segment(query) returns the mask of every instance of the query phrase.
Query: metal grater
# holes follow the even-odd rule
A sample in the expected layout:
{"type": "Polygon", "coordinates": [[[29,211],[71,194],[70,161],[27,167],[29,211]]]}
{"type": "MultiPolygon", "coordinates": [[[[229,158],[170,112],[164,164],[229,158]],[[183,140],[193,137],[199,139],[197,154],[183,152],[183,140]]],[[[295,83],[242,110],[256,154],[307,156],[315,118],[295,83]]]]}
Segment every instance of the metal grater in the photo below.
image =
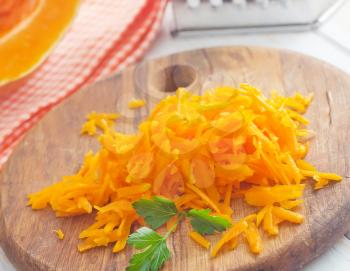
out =
{"type": "Polygon", "coordinates": [[[175,27],[172,34],[192,34],[206,32],[237,32],[241,33],[269,31],[299,31],[308,30],[316,27],[327,18],[347,0],[186,0],[173,0],[172,3],[175,22],[175,27]]]}

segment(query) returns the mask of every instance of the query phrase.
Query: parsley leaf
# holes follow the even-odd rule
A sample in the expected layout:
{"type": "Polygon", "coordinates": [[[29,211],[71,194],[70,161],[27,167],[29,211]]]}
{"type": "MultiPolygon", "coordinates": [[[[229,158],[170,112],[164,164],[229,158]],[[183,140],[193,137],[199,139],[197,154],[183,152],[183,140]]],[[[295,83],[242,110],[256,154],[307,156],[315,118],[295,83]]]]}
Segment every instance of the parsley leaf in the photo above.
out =
{"type": "Polygon", "coordinates": [[[134,233],[129,236],[128,240],[128,244],[133,246],[137,249],[141,249],[142,251],[133,255],[126,270],[127,271],[158,271],[162,266],[170,257],[170,252],[165,241],[173,231],[176,226],[182,219],[185,214],[188,217],[194,230],[202,234],[211,234],[215,231],[222,231],[226,229],[230,226],[230,222],[224,218],[218,216],[210,215],[211,209],[199,210],[193,209],[187,212],[179,212],[176,207],[175,203],[165,198],[154,196],[151,200],[143,199],[133,203],[133,207],[140,216],[144,218],[147,223],[154,229],[155,229],[161,226],[171,218],[178,214],[176,223],[172,227],[166,234],[165,236],[162,236],[153,230],[147,227],[142,227],[134,233]]]}
{"type": "Polygon", "coordinates": [[[161,226],[168,221],[171,217],[175,216],[178,212],[177,208],[173,202],[165,198],[155,196],[151,200],[143,199],[133,203],[133,206],[136,210],[138,214],[144,218],[147,223],[151,228],[155,229],[161,226]]]}
{"type": "Polygon", "coordinates": [[[191,221],[190,221],[192,226],[194,230],[201,234],[213,234],[215,230],[216,231],[223,231],[229,227],[231,225],[229,221],[219,216],[210,215],[211,210],[210,209],[206,209],[202,210],[191,209],[191,210],[187,212],[187,216],[190,217],[191,221]]]}
{"type": "Polygon", "coordinates": [[[125,271],[156,271],[160,269],[166,260],[170,259],[170,252],[166,244],[166,237],[161,236],[156,232],[151,229],[146,227],[139,228],[135,234],[134,233],[129,236],[128,243],[138,249],[143,249],[143,251],[139,253],[133,255],[129,262],[129,264],[125,271]]]}

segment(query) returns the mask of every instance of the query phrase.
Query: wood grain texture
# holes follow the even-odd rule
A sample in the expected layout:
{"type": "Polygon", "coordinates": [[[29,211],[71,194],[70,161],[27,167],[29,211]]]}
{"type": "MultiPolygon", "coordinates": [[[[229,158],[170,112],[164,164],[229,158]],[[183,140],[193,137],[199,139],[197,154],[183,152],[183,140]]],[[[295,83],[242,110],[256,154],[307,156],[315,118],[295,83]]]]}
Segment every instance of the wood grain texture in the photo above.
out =
{"type": "MultiPolygon", "coordinates": [[[[80,128],[86,114],[91,111],[120,112],[124,115],[118,125],[118,129],[127,132],[135,131],[140,120],[146,116],[158,100],[170,94],[161,90],[165,87],[169,91],[181,86],[190,84],[188,88],[194,92],[200,93],[204,88],[222,84],[237,85],[244,81],[267,91],[277,89],[287,95],[299,90],[303,93],[315,92],[315,98],[306,116],[312,121],[310,127],[318,134],[311,144],[308,159],[322,171],[333,171],[349,177],[350,140],[350,76],[321,61],[293,52],[251,47],[230,47],[197,50],[177,54],[140,64],[110,79],[81,90],[45,116],[17,147],[0,175],[1,187],[0,223],[2,246],[19,270],[60,270],[64,271],[87,270],[124,270],[132,253],[131,247],[116,255],[112,253],[111,247],[94,249],[82,254],[77,251],[78,233],[93,221],[93,216],[59,219],[49,210],[35,212],[26,206],[26,195],[59,180],[62,176],[75,172],[79,167],[85,152],[98,147],[95,139],[79,136],[80,128]],[[127,102],[133,97],[147,100],[147,107],[134,111],[127,109],[127,102]],[[59,241],[51,230],[62,228],[66,235],[64,241],[59,241]]],[[[178,231],[169,240],[172,257],[163,270],[193,271],[200,270],[296,270],[322,253],[350,228],[350,183],[346,177],[343,182],[332,185],[320,191],[306,190],[305,203],[300,211],[306,216],[306,222],[299,226],[287,224],[281,226],[278,237],[264,237],[264,249],[260,256],[252,255],[245,244],[241,244],[235,251],[223,254],[214,259],[210,259],[209,253],[192,242],[187,236],[187,225],[183,223],[178,231]]],[[[249,213],[252,209],[238,201],[233,207],[237,217],[249,213]]],[[[217,240],[219,236],[213,236],[212,241],[217,240]]]]}

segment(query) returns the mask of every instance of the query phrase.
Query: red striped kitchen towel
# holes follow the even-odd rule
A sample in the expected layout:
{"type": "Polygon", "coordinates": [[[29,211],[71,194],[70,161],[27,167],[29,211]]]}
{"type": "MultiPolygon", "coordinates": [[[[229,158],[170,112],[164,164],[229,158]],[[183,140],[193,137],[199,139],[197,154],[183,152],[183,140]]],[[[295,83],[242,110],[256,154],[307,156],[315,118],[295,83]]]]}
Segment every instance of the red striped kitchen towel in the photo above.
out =
{"type": "Polygon", "coordinates": [[[106,77],[116,72],[139,59],[146,51],[159,29],[164,12],[167,0],[84,0],[81,6],[79,12],[69,30],[38,71],[16,91],[0,96],[0,165],[5,162],[15,144],[27,130],[33,126],[48,110],[85,85],[106,77]]]}

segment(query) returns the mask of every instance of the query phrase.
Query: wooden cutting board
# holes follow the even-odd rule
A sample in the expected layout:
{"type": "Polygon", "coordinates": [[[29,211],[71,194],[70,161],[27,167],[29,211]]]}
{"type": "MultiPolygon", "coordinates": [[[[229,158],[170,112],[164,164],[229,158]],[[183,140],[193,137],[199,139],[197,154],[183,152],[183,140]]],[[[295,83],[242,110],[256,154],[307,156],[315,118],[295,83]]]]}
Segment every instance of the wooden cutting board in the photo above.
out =
{"type": "MultiPolygon", "coordinates": [[[[146,62],[126,70],[118,75],[80,91],[46,115],[27,135],[17,147],[0,174],[1,192],[0,224],[2,244],[7,254],[19,270],[60,270],[65,271],[86,270],[124,270],[132,253],[131,247],[116,255],[112,253],[111,247],[94,249],[82,254],[77,251],[78,233],[93,221],[94,215],[75,218],[57,219],[50,210],[32,211],[26,204],[26,195],[59,180],[63,176],[77,171],[86,150],[97,148],[96,140],[80,136],[80,128],[86,114],[92,111],[105,112],[119,112],[124,115],[117,128],[127,132],[135,131],[140,120],[146,116],[159,99],[170,94],[179,86],[186,86],[198,94],[205,88],[225,84],[236,86],[241,82],[246,82],[267,91],[276,89],[287,95],[299,90],[304,93],[315,92],[315,98],[306,116],[312,121],[310,127],[318,134],[311,144],[308,159],[322,171],[332,171],[347,177],[342,181],[317,192],[310,189],[306,190],[304,206],[300,210],[306,217],[305,223],[299,226],[285,224],[280,227],[280,234],[276,237],[264,237],[264,249],[260,256],[251,255],[245,244],[241,244],[235,251],[210,259],[209,253],[198,246],[187,237],[187,225],[183,224],[168,242],[173,257],[162,270],[192,271],[204,270],[296,270],[322,253],[350,228],[350,185],[349,181],[350,137],[350,80],[349,76],[329,65],[313,58],[292,52],[269,49],[245,47],[229,47],[197,50],[177,54],[146,62]],[[148,107],[134,111],[127,109],[127,102],[133,97],[145,99],[148,107]],[[52,230],[62,228],[66,235],[63,241],[58,240],[52,230]]],[[[239,202],[233,206],[237,218],[251,211],[246,205],[239,202]]],[[[218,235],[211,240],[218,240],[218,235]]]]}

